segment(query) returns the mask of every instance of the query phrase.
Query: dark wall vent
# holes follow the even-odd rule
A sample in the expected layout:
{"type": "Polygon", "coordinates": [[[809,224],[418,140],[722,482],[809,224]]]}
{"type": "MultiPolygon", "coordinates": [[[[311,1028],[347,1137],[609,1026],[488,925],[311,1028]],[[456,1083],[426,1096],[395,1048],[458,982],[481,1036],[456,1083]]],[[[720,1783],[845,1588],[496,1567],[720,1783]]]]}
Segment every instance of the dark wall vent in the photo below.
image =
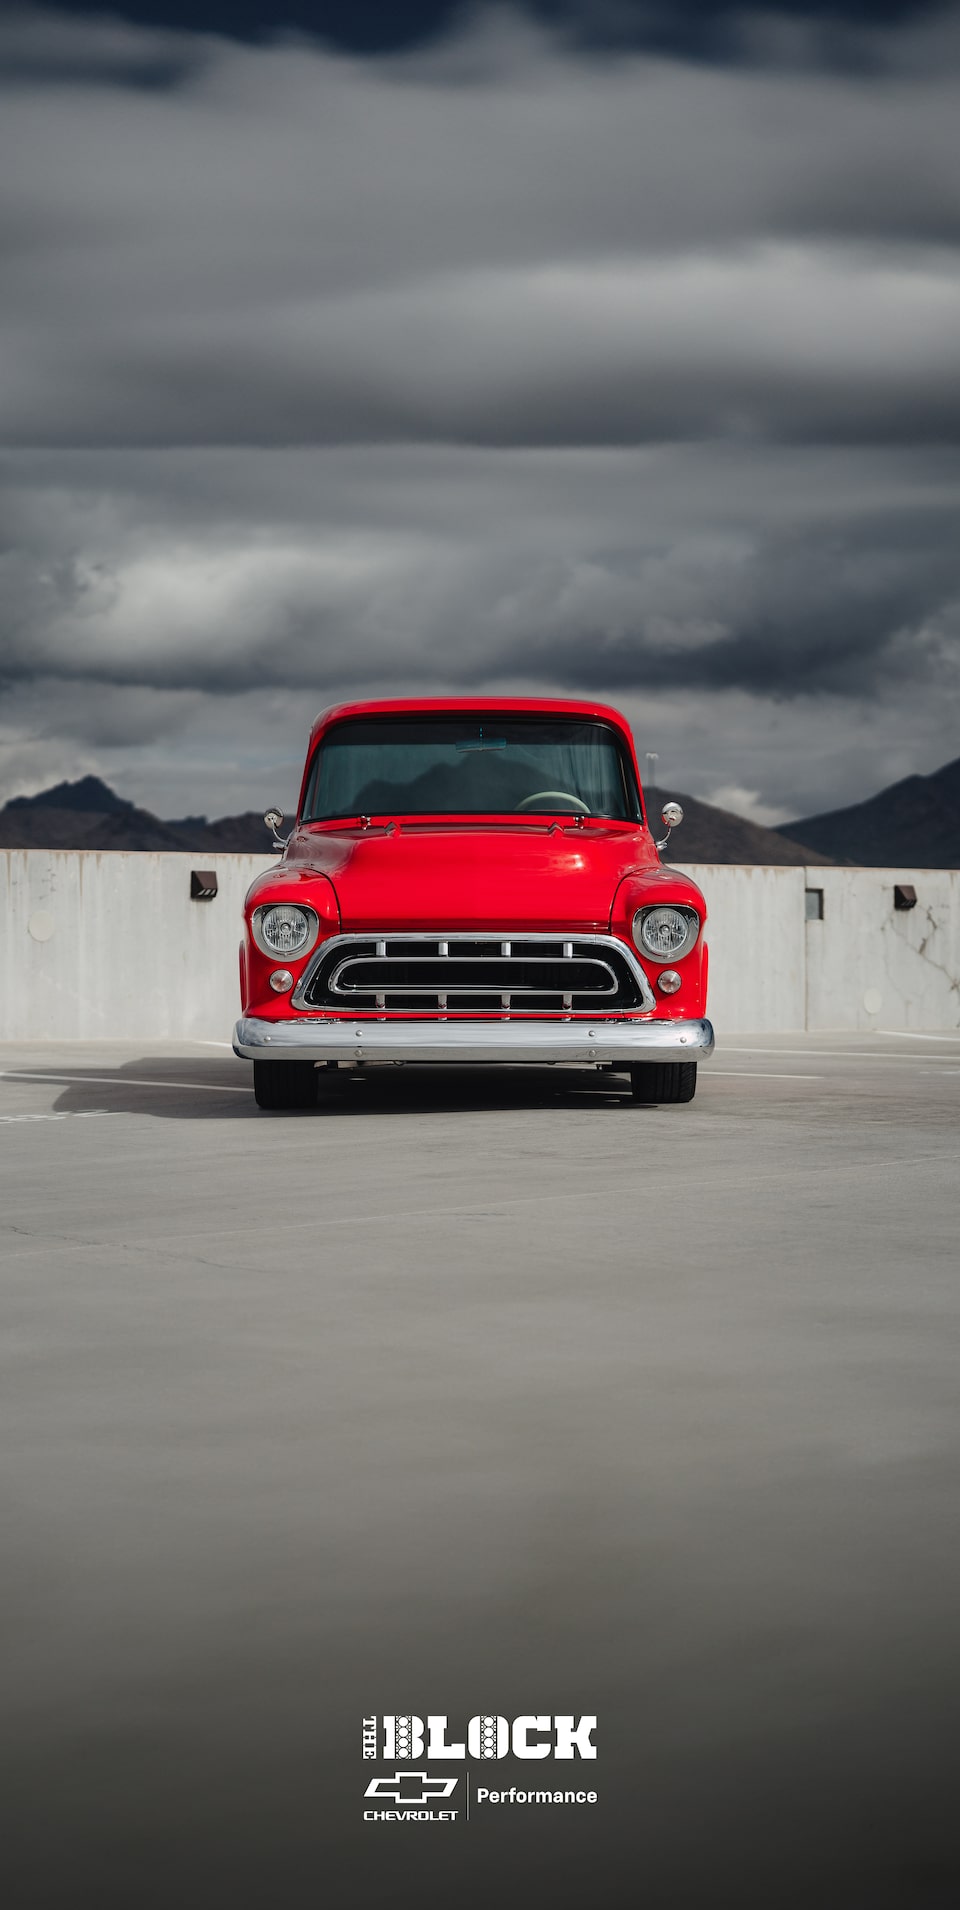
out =
{"type": "Polygon", "coordinates": [[[190,879],[190,895],[193,900],[209,900],[215,898],[218,892],[218,880],[216,871],[191,870],[190,879]]]}
{"type": "Polygon", "coordinates": [[[894,908],[898,911],[910,910],[916,906],[917,902],[916,888],[909,884],[896,884],[894,888],[894,908]]]}

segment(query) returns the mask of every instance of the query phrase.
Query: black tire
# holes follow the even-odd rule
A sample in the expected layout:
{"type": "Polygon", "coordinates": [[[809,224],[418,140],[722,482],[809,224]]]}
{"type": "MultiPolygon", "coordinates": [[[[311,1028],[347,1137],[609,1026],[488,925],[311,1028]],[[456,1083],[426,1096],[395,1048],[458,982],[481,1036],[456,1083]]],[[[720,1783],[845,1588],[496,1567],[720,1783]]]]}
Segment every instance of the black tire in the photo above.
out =
{"type": "Polygon", "coordinates": [[[697,1062],[685,1062],[676,1064],[656,1063],[644,1063],[631,1066],[630,1073],[634,1100],[644,1104],[688,1103],[695,1097],[697,1078],[697,1062]]]}
{"type": "Polygon", "coordinates": [[[317,1104],[317,1072],[313,1063],[300,1061],[255,1060],[253,1064],[255,1098],[259,1107],[269,1109],[307,1108],[317,1104]]]}

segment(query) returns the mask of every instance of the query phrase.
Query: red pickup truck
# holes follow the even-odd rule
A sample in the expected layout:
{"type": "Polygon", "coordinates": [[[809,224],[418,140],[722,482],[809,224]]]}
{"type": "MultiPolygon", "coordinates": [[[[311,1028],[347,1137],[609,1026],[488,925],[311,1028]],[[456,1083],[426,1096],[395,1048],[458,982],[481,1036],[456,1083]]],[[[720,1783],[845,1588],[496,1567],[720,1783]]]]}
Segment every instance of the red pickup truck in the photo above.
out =
{"type": "MultiPolygon", "coordinates": [[[[703,894],[688,877],[662,864],[644,809],[634,745],[626,720],[612,708],[590,702],[502,697],[367,701],[325,710],[311,732],[296,821],[277,866],[258,876],[247,897],[240,962],[242,1014],[235,1031],[234,1052],[254,1063],[254,1091],[261,1108],[304,1107],[317,1100],[317,1067],[382,1063],[600,1066],[623,1072],[640,1102],[688,1102],[695,1093],[698,1061],[711,1055],[715,1037],[705,1014],[708,958],[703,894]]],[[[667,830],[682,818],[677,804],[662,811],[667,830]]]]}

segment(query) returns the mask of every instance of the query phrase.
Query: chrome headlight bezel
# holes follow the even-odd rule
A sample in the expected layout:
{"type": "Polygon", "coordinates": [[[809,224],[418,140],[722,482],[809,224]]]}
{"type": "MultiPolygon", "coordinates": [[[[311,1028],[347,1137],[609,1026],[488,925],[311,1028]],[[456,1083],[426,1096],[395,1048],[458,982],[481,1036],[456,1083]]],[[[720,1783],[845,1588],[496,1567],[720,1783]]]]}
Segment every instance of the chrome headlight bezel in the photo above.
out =
{"type": "Polygon", "coordinates": [[[284,959],[299,960],[313,949],[319,937],[320,929],[320,919],[316,910],[306,904],[275,900],[257,906],[252,912],[250,919],[251,935],[259,951],[273,962],[284,959]],[[279,910],[301,915],[304,919],[305,930],[302,939],[294,946],[283,946],[269,942],[264,931],[264,919],[279,910]]]}
{"type": "Polygon", "coordinates": [[[631,931],[634,942],[640,952],[649,959],[667,965],[672,965],[690,952],[695,945],[701,930],[701,918],[696,909],[689,905],[657,903],[643,906],[636,911],[633,917],[631,931]],[[686,931],[683,941],[668,949],[657,948],[647,941],[645,932],[649,918],[667,911],[682,917],[686,924],[686,931]]]}

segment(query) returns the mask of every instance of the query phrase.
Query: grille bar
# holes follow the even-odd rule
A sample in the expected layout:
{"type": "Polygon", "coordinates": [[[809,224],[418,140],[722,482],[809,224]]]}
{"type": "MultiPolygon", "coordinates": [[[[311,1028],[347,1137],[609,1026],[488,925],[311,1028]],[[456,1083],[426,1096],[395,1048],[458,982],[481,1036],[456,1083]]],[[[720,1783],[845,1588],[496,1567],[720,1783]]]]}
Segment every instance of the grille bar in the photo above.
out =
{"type": "Polygon", "coordinates": [[[488,1014],[607,1013],[654,1006],[647,982],[632,952],[614,938],[496,934],[485,936],[450,932],[444,935],[340,936],[321,946],[296,992],[294,1006],[339,1009],[342,1014],[365,1009],[383,1014],[480,1012],[488,1014]]]}
{"type": "Polygon", "coordinates": [[[435,995],[438,991],[498,995],[507,992],[516,997],[547,992],[591,993],[599,998],[618,994],[617,976],[609,963],[600,959],[560,962],[548,958],[535,961],[516,957],[495,959],[453,956],[388,959],[353,956],[338,963],[328,976],[327,987],[332,996],[346,997],[373,992],[435,995]]]}

